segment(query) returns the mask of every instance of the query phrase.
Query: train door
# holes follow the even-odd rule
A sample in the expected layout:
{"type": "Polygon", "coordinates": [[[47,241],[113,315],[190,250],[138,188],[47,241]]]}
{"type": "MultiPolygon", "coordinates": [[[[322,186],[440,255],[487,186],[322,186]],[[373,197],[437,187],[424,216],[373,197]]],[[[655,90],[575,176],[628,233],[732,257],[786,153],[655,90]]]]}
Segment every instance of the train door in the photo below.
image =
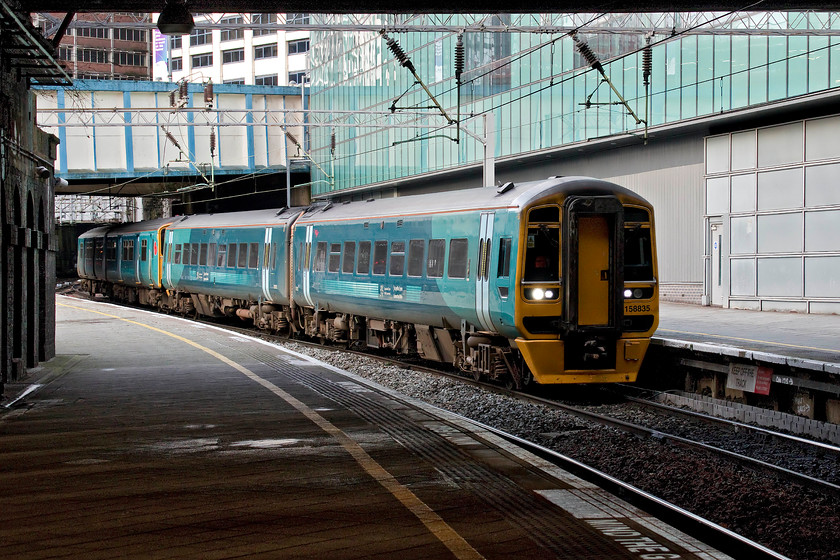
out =
{"type": "Polygon", "coordinates": [[[567,280],[565,295],[566,305],[564,311],[567,328],[571,331],[617,331],[621,324],[623,275],[621,265],[621,250],[623,246],[623,208],[616,198],[608,197],[573,197],[567,204],[567,233],[565,241],[568,245],[564,262],[564,276],[567,280]]]}
{"type": "Polygon", "coordinates": [[[273,256],[272,246],[273,228],[269,227],[265,227],[264,244],[264,253],[263,264],[261,274],[261,287],[263,295],[266,301],[271,301],[270,287],[271,275],[273,272],[273,264],[275,260],[273,256]]]}
{"type": "Polygon", "coordinates": [[[578,325],[608,325],[610,321],[609,313],[610,291],[609,274],[611,255],[609,224],[605,215],[580,216],[578,223],[578,253],[586,258],[579,258],[578,273],[578,325]]]}
{"type": "Polygon", "coordinates": [[[166,241],[165,246],[166,249],[164,253],[165,257],[164,272],[164,277],[167,287],[172,285],[171,273],[172,261],[172,250],[173,246],[174,232],[170,230],[164,233],[166,241]]]}
{"type": "Polygon", "coordinates": [[[304,251],[303,260],[301,285],[304,299],[308,306],[313,306],[314,304],[311,297],[310,288],[311,253],[314,235],[314,226],[310,225],[306,227],[306,231],[304,251]]]}
{"type": "Polygon", "coordinates": [[[495,212],[482,212],[480,224],[478,262],[476,277],[476,310],[479,322],[484,330],[495,331],[490,312],[490,262],[492,253],[494,221],[495,212]]]}

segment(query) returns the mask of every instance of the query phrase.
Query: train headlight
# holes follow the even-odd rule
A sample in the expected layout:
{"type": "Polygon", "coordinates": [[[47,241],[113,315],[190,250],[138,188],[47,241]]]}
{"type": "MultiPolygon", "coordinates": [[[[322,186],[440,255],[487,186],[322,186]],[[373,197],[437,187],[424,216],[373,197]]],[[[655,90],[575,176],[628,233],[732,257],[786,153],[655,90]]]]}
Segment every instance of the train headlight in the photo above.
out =
{"type": "Polygon", "coordinates": [[[539,288],[534,288],[536,289],[532,290],[531,295],[532,299],[537,300],[541,300],[545,298],[546,294],[543,289],[539,288]]]}
{"type": "Polygon", "coordinates": [[[625,289],[624,292],[624,296],[625,298],[629,298],[633,297],[634,293],[633,290],[629,289],[625,289]]]}
{"type": "Polygon", "coordinates": [[[552,290],[546,290],[544,294],[545,298],[548,299],[552,299],[554,298],[554,294],[552,290]]]}
{"type": "Polygon", "coordinates": [[[637,299],[639,299],[643,297],[643,290],[639,288],[637,288],[633,290],[633,297],[637,299]]]}

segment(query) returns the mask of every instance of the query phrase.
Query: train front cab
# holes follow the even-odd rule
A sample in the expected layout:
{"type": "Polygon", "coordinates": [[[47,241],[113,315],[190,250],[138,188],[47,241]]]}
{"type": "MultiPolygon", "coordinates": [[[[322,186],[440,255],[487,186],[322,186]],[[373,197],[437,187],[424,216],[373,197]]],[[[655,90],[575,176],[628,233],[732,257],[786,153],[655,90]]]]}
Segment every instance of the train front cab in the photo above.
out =
{"type": "Polygon", "coordinates": [[[645,352],[658,320],[658,296],[652,211],[639,201],[623,200],[611,195],[588,196],[572,195],[554,204],[540,204],[529,209],[522,229],[519,291],[516,314],[517,327],[528,336],[516,338],[516,343],[537,382],[545,384],[635,382],[645,352]]]}

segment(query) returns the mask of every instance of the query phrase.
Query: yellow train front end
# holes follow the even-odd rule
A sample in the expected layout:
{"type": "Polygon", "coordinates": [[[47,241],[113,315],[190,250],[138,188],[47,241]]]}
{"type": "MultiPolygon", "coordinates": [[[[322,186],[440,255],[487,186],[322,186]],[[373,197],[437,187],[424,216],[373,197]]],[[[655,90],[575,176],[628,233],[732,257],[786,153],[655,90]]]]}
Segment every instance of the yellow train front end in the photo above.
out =
{"type": "Polygon", "coordinates": [[[653,209],[649,203],[632,192],[616,186],[612,192],[599,181],[596,189],[554,193],[524,209],[521,228],[515,320],[521,336],[514,340],[535,381],[541,384],[632,382],[636,380],[642,361],[658,322],[658,292],[653,209]]]}

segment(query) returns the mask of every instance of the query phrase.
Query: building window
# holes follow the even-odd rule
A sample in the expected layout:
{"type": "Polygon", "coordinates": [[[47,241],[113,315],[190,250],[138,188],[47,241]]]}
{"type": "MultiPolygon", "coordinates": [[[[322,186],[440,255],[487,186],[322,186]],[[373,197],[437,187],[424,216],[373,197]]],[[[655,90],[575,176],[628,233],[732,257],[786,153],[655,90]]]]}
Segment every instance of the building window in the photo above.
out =
{"type": "Polygon", "coordinates": [[[115,53],[115,64],[126,66],[146,66],[146,56],[144,53],[119,51],[115,53]]]}
{"type": "Polygon", "coordinates": [[[263,76],[255,76],[255,85],[259,85],[278,86],[278,79],[277,75],[267,75],[263,76]]]}
{"type": "Polygon", "coordinates": [[[303,71],[299,72],[290,72],[288,76],[288,81],[289,85],[298,85],[302,84],[309,83],[307,76],[307,72],[303,71]]]}
{"type": "MultiPolygon", "coordinates": [[[[228,41],[242,39],[244,34],[244,30],[241,27],[233,29],[222,29],[220,37],[220,41],[228,41]]],[[[229,24],[242,24],[244,19],[240,16],[224,18],[220,20],[220,25],[229,24]]]]}
{"type": "Polygon", "coordinates": [[[72,55],[73,51],[72,47],[63,46],[59,46],[58,50],[58,54],[59,60],[70,61],[72,60],[72,55]]]}
{"type": "MultiPolygon", "coordinates": [[[[277,15],[273,13],[255,13],[251,15],[251,24],[277,24],[277,15]]],[[[273,29],[262,28],[253,30],[253,37],[261,36],[273,34],[277,31],[273,29]]]]}
{"type": "Polygon", "coordinates": [[[240,48],[236,49],[233,49],[222,51],[222,55],[223,59],[222,63],[224,64],[240,62],[244,60],[244,48],[240,48]]]}
{"type": "Polygon", "coordinates": [[[141,29],[125,28],[115,28],[115,40],[138,42],[146,42],[146,31],[141,29]]]}
{"type": "Polygon", "coordinates": [[[259,59],[277,57],[278,51],[276,44],[271,44],[267,45],[258,46],[254,47],[254,59],[259,59]]]}
{"type": "Polygon", "coordinates": [[[183,61],[181,57],[175,57],[170,60],[170,72],[180,71],[183,70],[183,61]]]}
{"type": "Polygon", "coordinates": [[[77,57],[77,61],[81,62],[108,63],[107,51],[100,49],[87,49],[79,48],[76,53],[77,57]]]}
{"type": "Polygon", "coordinates": [[[212,32],[207,29],[195,29],[190,35],[190,45],[195,46],[207,44],[212,44],[212,32]]]}
{"type": "Polygon", "coordinates": [[[286,13],[286,20],[287,24],[310,24],[310,19],[309,14],[303,13],[286,13]]]}
{"type": "Polygon", "coordinates": [[[308,52],[310,43],[309,39],[301,39],[303,40],[289,41],[288,44],[288,54],[291,55],[296,54],[300,54],[308,52]]]}
{"type": "Polygon", "coordinates": [[[195,55],[191,56],[191,63],[192,67],[204,67],[213,65],[213,53],[205,53],[207,54],[195,55]]]}
{"type": "Polygon", "coordinates": [[[223,80],[223,84],[238,85],[245,85],[245,81],[244,78],[239,78],[235,79],[223,80]]]}
{"type": "Polygon", "coordinates": [[[105,39],[109,38],[109,29],[101,27],[86,27],[82,28],[76,28],[76,35],[80,37],[99,38],[105,39]]]}
{"type": "Polygon", "coordinates": [[[182,47],[182,36],[178,35],[179,36],[174,36],[170,37],[169,42],[170,49],[181,49],[182,47]]]}

